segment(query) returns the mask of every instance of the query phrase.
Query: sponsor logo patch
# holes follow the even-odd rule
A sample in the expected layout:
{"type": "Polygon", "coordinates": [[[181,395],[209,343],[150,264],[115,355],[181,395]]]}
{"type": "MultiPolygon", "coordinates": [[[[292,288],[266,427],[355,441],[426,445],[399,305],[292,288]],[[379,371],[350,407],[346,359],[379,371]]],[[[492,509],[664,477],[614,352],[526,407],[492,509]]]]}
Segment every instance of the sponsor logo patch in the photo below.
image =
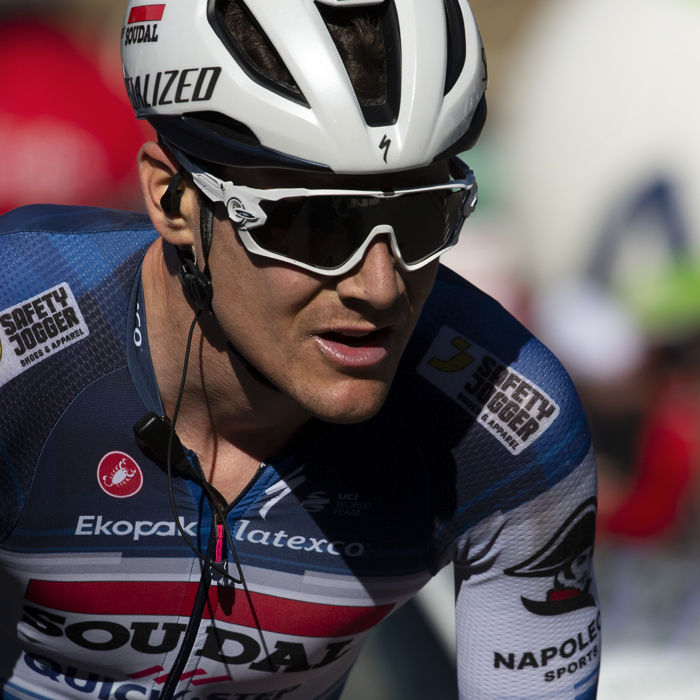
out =
{"type": "Polygon", "coordinates": [[[549,579],[545,600],[533,600],[522,596],[521,600],[525,608],[532,613],[541,616],[555,616],[588,607],[596,607],[596,602],[589,590],[592,581],[591,576],[596,518],[596,498],[592,497],[580,505],[567,519],[554,535],[540,550],[523,562],[504,571],[507,576],[549,579]]]}
{"type": "MultiPolygon", "coordinates": [[[[26,665],[37,677],[40,683],[45,683],[44,678],[61,687],[66,696],[77,689],[83,697],[98,700],[106,698],[134,698],[159,697],[160,691],[153,688],[153,682],[162,688],[170,672],[162,666],[154,666],[129,674],[127,681],[116,681],[112,678],[66,664],[36,653],[25,653],[23,658],[26,665]]],[[[275,691],[254,694],[231,692],[217,692],[207,696],[221,700],[242,700],[247,696],[252,700],[279,700],[301,687],[300,683],[275,691]]],[[[203,691],[208,691],[207,685],[226,683],[231,688],[232,678],[228,675],[212,675],[210,671],[199,669],[182,673],[180,681],[191,679],[189,684],[195,687],[204,686],[203,691]]],[[[232,637],[217,631],[222,639],[222,645],[227,643],[233,648],[242,646],[249,649],[256,641],[244,636],[232,637]]],[[[171,623],[165,623],[164,643],[157,646],[147,646],[144,654],[163,654],[162,648],[167,649],[174,629],[171,623]]],[[[158,626],[154,623],[134,623],[134,638],[147,639],[151,629],[158,626]]],[[[96,628],[87,627],[85,632],[105,635],[116,632],[121,626],[112,627],[106,623],[96,628]]],[[[331,656],[331,662],[341,657],[347,644],[341,648],[339,643],[329,645],[326,657],[331,656]]],[[[36,693],[24,689],[18,679],[13,679],[13,689],[21,693],[18,697],[33,697],[36,693]]],[[[214,627],[207,628],[207,654],[211,655],[214,627]]],[[[265,670],[296,670],[291,659],[287,663],[265,670]]],[[[226,659],[226,655],[219,649],[215,661],[226,659]]],[[[276,653],[279,660],[282,656],[278,648],[276,653]]],[[[298,647],[290,647],[298,653],[298,647]]]]}
{"type": "Polygon", "coordinates": [[[273,507],[288,495],[292,493],[296,488],[306,481],[306,476],[302,473],[306,465],[305,464],[295,470],[284,479],[282,479],[265,490],[264,495],[266,499],[261,505],[260,510],[260,516],[265,520],[268,514],[273,507]]]}
{"type": "Polygon", "coordinates": [[[158,31],[158,24],[154,23],[152,24],[131,26],[123,29],[122,32],[125,47],[133,44],[152,43],[158,42],[159,38],[158,31]]]}
{"type": "MultiPolygon", "coordinates": [[[[132,536],[136,542],[143,537],[157,536],[162,537],[173,537],[181,535],[174,521],[161,521],[157,522],[147,521],[137,521],[133,522],[126,520],[116,521],[108,519],[101,515],[81,515],[78,519],[77,527],[74,533],[77,536],[132,536]]],[[[179,520],[180,525],[187,535],[194,539],[197,535],[197,521],[186,524],[185,519],[180,515],[179,520]]]]}
{"type": "MultiPolygon", "coordinates": [[[[50,636],[52,649],[64,651],[63,658],[75,658],[78,647],[91,652],[119,652],[130,679],[139,680],[152,688],[153,682],[162,686],[169,674],[157,661],[180,647],[187,627],[185,619],[193,616],[199,583],[186,581],[52,581],[32,579],[27,586],[22,618],[23,634],[50,636]],[[159,623],[158,618],[172,618],[159,623]]],[[[206,621],[198,636],[192,657],[202,657],[195,672],[188,671],[181,679],[194,678],[194,687],[230,682],[231,670],[239,676],[243,666],[251,670],[277,674],[302,673],[334,664],[352,649],[355,636],[369,631],[386,617],[394,607],[393,603],[378,605],[335,605],[287,598],[269,593],[249,592],[248,605],[241,605],[235,589],[211,586],[202,619],[206,621]],[[259,636],[265,630],[267,642],[259,636]]],[[[92,696],[125,698],[127,692],[137,692],[132,684],[114,687],[115,680],[105,677],[103,688],[98,688],[102,678],[92,673],[79,686],[71,682],[76,676],[74,665],[66,667],[44,656],[30,655],[28,665],[33,671],[92,696]]],[[[266,700],[279,698],[299,687],[295,685],[272,693],[264,693],[266,700]]]]}
{"type": "Polygon", "coordinates": [[[67,283],[62,283],[32,298],[0,312],[0,345],[2,349],[0,356],[0,387],[38,363],[88,337],[89,330],[74,295],[67,283]]]}
{"type": "Polygon", "coordinates": [[[368,511],[372,508],[371,502],[365,501],[361,498],[360,494],[354,493],[339,493],[338,498],[335,503],[334,515],[343,516],[359,517],[364,513],[368,511]]]}
{"type": "Polygon", "coordinates": [[[559,415],[559,407],[548,394],[521,374],[509,367],[497,357],[448,327],[444,325],[417,369],[418,373],[452,399],[475,419],[513,454],[517,455],[532,444],[549,428],[559,415]]]}
{"type": "Polygon", "coordinates": [[[331,541],[325,539],[295,535],[291,536],[283,530],[275,532],[256,529],[249,530],[250,520],[241,520],[236,531],[235,540],[243,542],[249,542],[253,544],[281,548],[286,547],[293,550],[338,556],[355,557],[362,556],[366,550],[365,545],[359,542],[331,541]]]}
{"type": "Polygon", "coordinates": [[[552,682],[572,674],[587,675],[577,683],[575,687],[580,688],[593,680],[597,673],[599,662],[599,640],[601,628],[600,613],[586,625],[565,640],[553,640],[550,646],[538,649],[532,649],[522,652],[511,652],[493,651],[493,668],[499,670],[521,672],[536,669],[546,669],[539,672],[545,682],[552,682]]]}
{"type": "Polygon", "coordinates": [[[141,490],[144,481],[141,469],[134,459],[125,453],[116,450],[105,455],[100,462],[97,471],[97,479],[101,489],[110,496],[116,498],[128,498],[134,496],[141,490]]]}

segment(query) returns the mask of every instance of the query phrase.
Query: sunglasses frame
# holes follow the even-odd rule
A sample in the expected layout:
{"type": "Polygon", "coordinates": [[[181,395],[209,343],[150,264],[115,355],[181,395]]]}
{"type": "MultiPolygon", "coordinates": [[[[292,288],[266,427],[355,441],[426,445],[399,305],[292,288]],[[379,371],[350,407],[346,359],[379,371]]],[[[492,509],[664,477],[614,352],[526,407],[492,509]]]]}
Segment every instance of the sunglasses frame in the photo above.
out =
{"type": "Polygon", "coordinates": [[[388,235],[393,255],[403,269],[410,272],[422,268],[456,245],[459,239],[464,222],[475,209],[478,199],[478,186],[473,172],[460,158],[452,157],[449,162],[451,172],[459,177],[447,183],[419,187],[388,190],[282,188],[260,189],[237,185],[232,182],[220,180],[189,160],[180,150],[170,146],[178,161],[189,172],[198,188],[212,201],[224,204],[242,242],[249,253],[293,265],[313,273],[331,277],[343,275],[352,270],[363,258],[372,241],[379,235],[388,235]],[[335,268],[320,268],[262,248],[250,235],[248,230],[265,225],[268,216],[260,206],[261,201],[277,202],[283,199],[320,196],[343,196],[356,198],[394,199],[403,195],[444,190],[453,190],[461,189],[466,193],[461,213],[462,219],[457,225],[457,230],[447,244],[417,263],[409,264],[404,261],[393,226],[389,224],[377,225],[371,229],[362,244],[345,263],[335,268]]]}

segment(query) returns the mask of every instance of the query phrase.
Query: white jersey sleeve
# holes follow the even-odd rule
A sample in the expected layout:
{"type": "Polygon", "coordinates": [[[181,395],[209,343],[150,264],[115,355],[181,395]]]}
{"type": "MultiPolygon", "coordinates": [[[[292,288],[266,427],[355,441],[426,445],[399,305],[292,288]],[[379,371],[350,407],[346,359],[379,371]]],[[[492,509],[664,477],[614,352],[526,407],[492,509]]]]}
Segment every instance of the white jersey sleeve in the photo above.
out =
{"type": "Polygon", "coordinates": [[[592,700],[596,695],[600,653],[600,617],[592,566],[596,505],[596,480],[595,463],[592,450],[583,463],[566,478],[551,489],[506,514],[496,513],[480,523],[459,540],[454,551],[456,583],[456,620],[460,698],[466,700],[529,700],[549,698],[559,700],[592,700]]]}

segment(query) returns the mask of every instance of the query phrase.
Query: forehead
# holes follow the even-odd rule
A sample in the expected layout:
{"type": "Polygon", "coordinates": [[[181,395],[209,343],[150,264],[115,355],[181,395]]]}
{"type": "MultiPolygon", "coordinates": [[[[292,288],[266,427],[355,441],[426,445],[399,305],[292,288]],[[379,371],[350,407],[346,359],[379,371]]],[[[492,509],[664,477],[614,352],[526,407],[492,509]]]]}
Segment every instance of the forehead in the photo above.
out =
{"type": "Polygon", "coordinates": [[[311,173],[301,171],[267,168],[240,168],[221,165],[214,174],[223,179],[237,184],[260,189],[283,188],[333,189],[384,190],[424,186],[444,183],[449,181],[449,168],[448,161],[441,161],[421,168],[390,173],[364,174],[311,173]]]}

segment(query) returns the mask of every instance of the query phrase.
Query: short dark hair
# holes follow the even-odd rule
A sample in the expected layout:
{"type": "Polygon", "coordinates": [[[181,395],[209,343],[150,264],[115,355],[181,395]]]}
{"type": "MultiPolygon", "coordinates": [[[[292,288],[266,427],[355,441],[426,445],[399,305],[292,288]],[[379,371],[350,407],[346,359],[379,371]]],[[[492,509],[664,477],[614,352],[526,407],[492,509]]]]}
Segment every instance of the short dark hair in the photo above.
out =
{"type": "MultiPolygon", "coordinates": [[[[381,19],[381,6],[357,8],[335,8],[325,5],[317,5],[347,70],[349,77],[361,106],[371,106],[384,103],[386,99],[386,56],[381,19]]],[[[242,53],[266,76],[292,90],[299,91],[292,76],[282,60],[242,0],[219,0],[217,7],[232,38],[242,53]]]]}

